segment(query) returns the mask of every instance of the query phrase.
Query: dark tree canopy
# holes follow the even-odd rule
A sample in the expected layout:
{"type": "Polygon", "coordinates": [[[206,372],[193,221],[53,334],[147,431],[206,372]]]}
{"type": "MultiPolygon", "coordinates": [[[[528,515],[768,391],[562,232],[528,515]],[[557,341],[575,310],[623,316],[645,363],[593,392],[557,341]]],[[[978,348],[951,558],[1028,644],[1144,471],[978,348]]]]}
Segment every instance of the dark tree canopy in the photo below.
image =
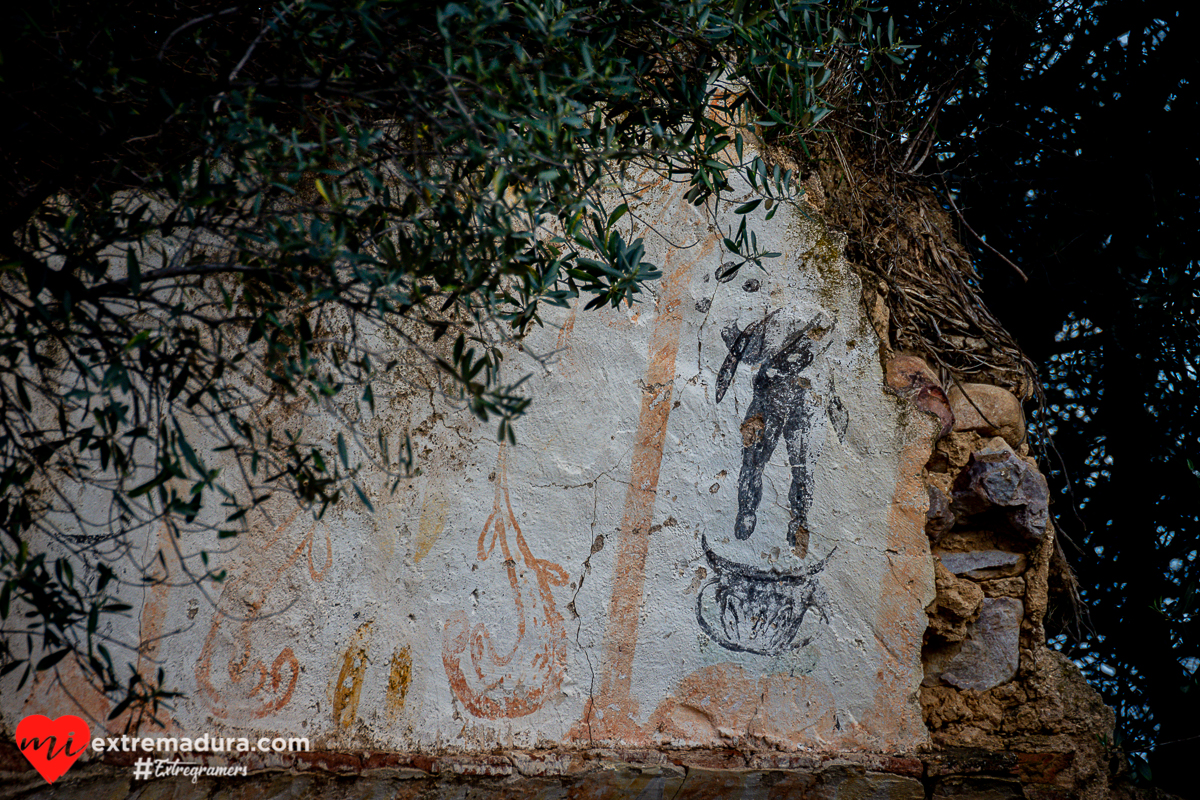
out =
{"type": "Polygon", "coordinates": [[[1046,403],[1036,414],[1045,464],[1057,485],[1056,522],[1075,547],[1066,544],[1088,612],[1079,627],[1065,613],[1054,641],[1081,665],[1117,712],[1124,747],[1159,786],[1184,795],[1194,792],[1187,755],[1200,750],[1195,723],[1200,714],[1200,513],[1197,507],[1200,338],[1196,305],[1200,287],[1200,151],[1195,6],[1188,3],[1130,0],[1099,2],[1016,0],[1009,2],[914,2],[889,5],[909,41],[921,45],[911,62],[893,72],[886,96],[916,101],[910,117],[893,117],[894,130],[935,130],[934,155],[922,169],[949,190],[967,225],[961,237],[978,255],[988,303],[1040,368],[1046,403]]]}

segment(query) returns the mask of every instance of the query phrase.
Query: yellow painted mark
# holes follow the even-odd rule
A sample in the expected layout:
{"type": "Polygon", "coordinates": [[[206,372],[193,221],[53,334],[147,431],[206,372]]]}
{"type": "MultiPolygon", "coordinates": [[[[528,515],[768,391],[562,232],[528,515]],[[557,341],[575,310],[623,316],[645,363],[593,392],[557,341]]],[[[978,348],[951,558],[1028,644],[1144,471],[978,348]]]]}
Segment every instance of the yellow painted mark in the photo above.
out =
{"type": "Polygon", "coordinates": [[[415,545],[414,560],[419,563],[430,551],[445,528],[449,500],[443,486],[437,485],[429,489],[424,500],[415,545]]]}
{"type": "Polygon", "coordinates": [[[386,704],[389,715],[396,717],[403,711],[407,695],[412,679],[412,664],[411,649],[409,645],[405,646],[395,651],[391,659],[387,690],[386,704]]]}
{"type": "Polygon", "coordinates": [[[350,643],[343,655],[339,675],[333,690],[333,716],[335,725],[343,729],[350,729],[357,717],[357,710],[368,662],[368,645],[367,638],[374,621],[368,621],[359,627],[351,638],[350,643]]]}

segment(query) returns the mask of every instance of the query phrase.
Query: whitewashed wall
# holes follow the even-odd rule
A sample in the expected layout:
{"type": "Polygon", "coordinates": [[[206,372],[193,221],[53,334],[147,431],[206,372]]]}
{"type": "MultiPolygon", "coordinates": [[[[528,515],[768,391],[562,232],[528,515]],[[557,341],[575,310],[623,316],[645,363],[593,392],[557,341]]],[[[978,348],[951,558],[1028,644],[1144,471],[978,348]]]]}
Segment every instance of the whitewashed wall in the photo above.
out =
{"type": "MultiPolygon", "coordinates": [[[[299,734],[329,748],[492,751],[496,746],[719,746],[746,741],[782,748],[910,750],[927,740],[917,699],[924,609],[934,597],[921,477],[936,425],[884,390],[876,337],[861,310],[858,282],[841,254],[842,242],[813,217],[785,208],[767,223],[763,207],[750,215],[762,247],[783,253],[765,272],[749,265],[724,282],[722,234],[741,220],[731,210],[750,193],[725,201],[716,215],[683,201],[681,188],[648,175],[628,185],[632,213],[622,222],[627,238],[641,237],[665,275],[633,309],[547,310],[547,323],[504,359],[509,378],[531,373],[532,412],[519,423],[517,446],[498,446],[493,423],[481,424],[428,388],[415,361],[372,423],[394,433],[411,430],[422,473],[390,493],[384,479],[368,480],[375,514],[347,501],[320,520],[277,502],[221,559],[230,577],[210,598],[187,585],[138,591],[131,628],[147,642],[136,662],[146,670],[160,662],[184,698],[173,711],[171,729],[180,733],[299,734]],[[527,353],[553,354],[544,367],[527,353]]],[[[6,678],[3,706],[8,721],[31,713],[107,715],[107,705],[68,668],[59,682],[44,679],[17,693],[6,678]]],[[[170,543],[151,537],[146,553],[170,543]]]]}

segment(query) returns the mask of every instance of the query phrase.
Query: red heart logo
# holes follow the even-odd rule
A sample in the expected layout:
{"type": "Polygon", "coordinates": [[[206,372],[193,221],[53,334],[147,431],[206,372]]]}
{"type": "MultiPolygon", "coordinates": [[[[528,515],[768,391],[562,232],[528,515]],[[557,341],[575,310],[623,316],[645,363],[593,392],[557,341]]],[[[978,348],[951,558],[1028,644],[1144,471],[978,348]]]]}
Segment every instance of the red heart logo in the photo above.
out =
{"type": "Polygon", "coordinates": [[[79,717],[72,715],[64,715],[54,720],[39,714],[26,716],[17,726],[15,736],[19,749],[37,770],[49,783],[53,783],[67,771],[87,748],[90,734],[88,725],[79,717]]]}

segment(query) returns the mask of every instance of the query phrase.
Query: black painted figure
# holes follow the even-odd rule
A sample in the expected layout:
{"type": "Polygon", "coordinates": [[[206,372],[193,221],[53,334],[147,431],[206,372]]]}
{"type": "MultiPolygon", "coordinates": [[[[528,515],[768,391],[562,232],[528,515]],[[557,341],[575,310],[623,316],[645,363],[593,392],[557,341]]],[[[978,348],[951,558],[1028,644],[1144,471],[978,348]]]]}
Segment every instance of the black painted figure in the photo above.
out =
{"type": "MultiPolygon", "coordinates": [[[[809,446],[820,408],[807,401],[810,382],[801,374],[829,344],[832,324],[822,324],[820,315],[784,337],[783,342],[771,352],[767,347],[767,335],[778,310],[738,332],[736,323],[722,333],[730,351],[718,375],[716,400],[719,404],[733,380],[739,363],[761,361],[762,365],[753,379],[753,395],[742,426],[744,448],[738,490],[738,512],[734,532],[738,540],[747,540],[754,533],[762,492],[763,472],[781,437],[787,449],[791,473],[788,501],[791,517],[788,528],[788,543],[801,559],[807,555],[809,536],[807,517],[813,497],[813,473],[809,446]]],[[[844,434],[847,420],[845,410],[831,390],[828,412],[840,436],[844,434]]]]}

